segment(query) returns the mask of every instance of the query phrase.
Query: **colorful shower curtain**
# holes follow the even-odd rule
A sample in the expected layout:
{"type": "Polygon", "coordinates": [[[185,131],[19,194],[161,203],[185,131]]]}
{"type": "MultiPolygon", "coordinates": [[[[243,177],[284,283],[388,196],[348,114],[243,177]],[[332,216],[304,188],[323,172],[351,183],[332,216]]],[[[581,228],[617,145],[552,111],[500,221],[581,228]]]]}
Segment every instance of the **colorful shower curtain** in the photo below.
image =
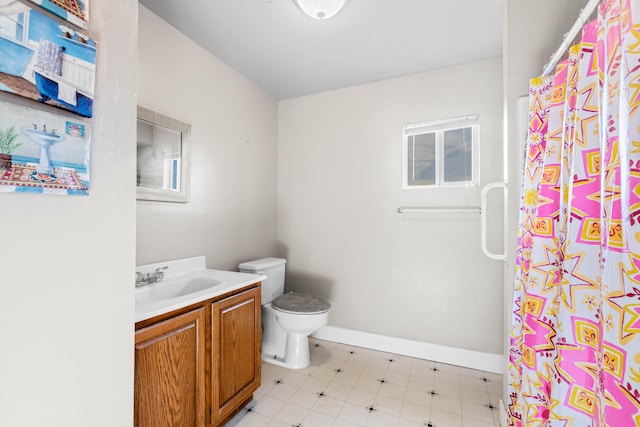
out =
{"type": "Polygon", "coordinates": [[[618,427],[640,426],[640,14],[640,2],[636,0],[604,0],[599,6],[597,19],[584,26],[581,42],[570,49],[568,59],[558,65],[553,75],[532,79],[530,90],[530,116],[520,214],[515,289],[510,341],[508,406],[509,426],[618,427]]]}

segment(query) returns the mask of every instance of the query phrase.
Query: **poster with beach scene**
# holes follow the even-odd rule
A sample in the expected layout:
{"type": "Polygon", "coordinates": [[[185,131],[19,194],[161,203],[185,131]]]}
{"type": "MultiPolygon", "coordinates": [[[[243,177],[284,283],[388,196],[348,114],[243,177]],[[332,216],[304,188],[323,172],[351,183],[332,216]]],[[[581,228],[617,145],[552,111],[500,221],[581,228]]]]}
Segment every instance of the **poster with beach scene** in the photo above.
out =
{"type": "Polygon", "coordinates": [[[18,1],[12,0],[0,0],[0,90],[12,93],[44,103],[68,110],[85,117],[92,117],[95,79],[96,42],[85,35],[69,27],[18,1]]]}
{"type": "Polygon", "coordinates": [[[88,195],[90,180],[89,174],[91,127],[88,123],[64,116],[47,112],[0,100],[0,192],[22,192],[67,195],[88,195]]]}
{"type": "MultiPolygon", "coordinates": [[[[54,14],[79,27],[84,29],[88,28],[89,13],[89,8],[88,6],[89,0],[30,0],[34,3],[54,14]]],[[[11,0],[3,0],[5,3],[11,0]]]]}

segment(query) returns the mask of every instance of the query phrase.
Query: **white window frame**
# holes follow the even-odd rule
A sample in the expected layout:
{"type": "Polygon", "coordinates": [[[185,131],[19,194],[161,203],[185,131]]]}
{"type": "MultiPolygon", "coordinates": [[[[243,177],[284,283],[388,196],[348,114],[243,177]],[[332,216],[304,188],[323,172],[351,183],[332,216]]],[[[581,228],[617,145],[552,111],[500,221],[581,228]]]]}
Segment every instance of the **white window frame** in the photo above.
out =
{"type": "Polygon", "coordinates": [[[2,15],[8,19],[14,22],[16,26],[22,26],[22,39],[18,39],[12,36],[7,36],[0,33],[0,37],[25,46],[27,45],[29,28],[30,15],[29,11],[25,11],[17,13],[0,13],[2,15]],[[13,17],[21,14],[24,14],[23,23],[20,23],[13,17]]]}
{"type": "Polygon", "coordinates": [[[405,125],[403,131],[403,189],[419,189],[453,187],[479,186],[479,123],[478,116],[473,115],[462,117],[426,122],[417,123],[405,125]],[[463,181],[444,181],[444,132],[464,128],[471,128],[472,132],[471,179],[463,181]],[[431,133],[435,134],[435,142],[436,170],[435,183],[426,185],[409,185],[408,176],[410,171],[409,158],[409,137],[417,135],[429,134],[431,133]]]}

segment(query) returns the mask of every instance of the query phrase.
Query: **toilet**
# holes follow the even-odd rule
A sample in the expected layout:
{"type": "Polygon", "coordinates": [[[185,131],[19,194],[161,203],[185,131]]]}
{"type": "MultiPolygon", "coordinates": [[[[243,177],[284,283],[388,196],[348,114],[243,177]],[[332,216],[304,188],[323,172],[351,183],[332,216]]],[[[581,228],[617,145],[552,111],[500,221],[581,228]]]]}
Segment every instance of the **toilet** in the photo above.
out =
{"type": "Polygon", "coordinates": [[[292,292],[284,294],[285,265],[287,260],[280,258],[265,258],[242,263],[238,267],[240,272],[266,275],[267,279],[262,282],[261,302],[262,328],[262,360],[277,365],[292,369],[301,369],[309,366],[310,360],[308,336],[328,323],[328,318],[330,303],[321,298],[306,294],[292,292]]]}

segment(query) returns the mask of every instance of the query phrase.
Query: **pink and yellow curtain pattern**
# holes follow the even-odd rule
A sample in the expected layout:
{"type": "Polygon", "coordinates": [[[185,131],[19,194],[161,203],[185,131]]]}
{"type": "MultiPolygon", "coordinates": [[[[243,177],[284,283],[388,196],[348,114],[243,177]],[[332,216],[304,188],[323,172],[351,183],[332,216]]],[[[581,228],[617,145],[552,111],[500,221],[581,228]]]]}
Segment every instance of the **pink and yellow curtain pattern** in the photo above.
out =
{"type": "Polygon", "coordinates": [[[530,88],[530,118],[520,215],[515,289],[510,342],[508,405],[509,426],[618,427],[640,426],[640,2],[636,0],[604,0],[599,6],[597,19],[584,26],[581,42],[569,50],[569,58],[558,65],[554,75],[533,79],[530,88]]]}

